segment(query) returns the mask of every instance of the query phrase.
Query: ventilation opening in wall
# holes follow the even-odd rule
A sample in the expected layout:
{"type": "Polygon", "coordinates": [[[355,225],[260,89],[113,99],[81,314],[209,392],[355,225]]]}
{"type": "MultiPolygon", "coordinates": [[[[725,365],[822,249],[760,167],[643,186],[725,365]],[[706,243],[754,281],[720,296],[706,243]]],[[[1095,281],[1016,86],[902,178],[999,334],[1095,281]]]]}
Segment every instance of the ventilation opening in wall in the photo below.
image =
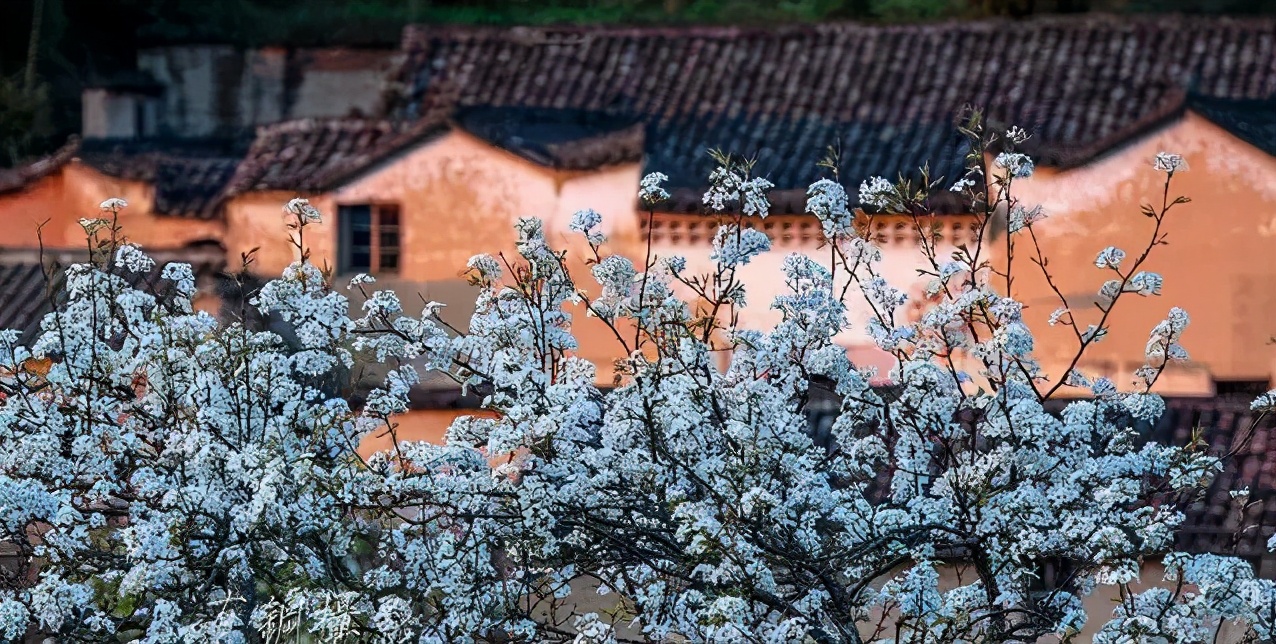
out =
{"type": "Polygon", "coordinates": [[[1215,385],[1216,396],[1228,396],[1247,397],[1252,398],[1261,395],[1270,389],[1270,383],[1266,380],[1216,380],[1215,385]]]}

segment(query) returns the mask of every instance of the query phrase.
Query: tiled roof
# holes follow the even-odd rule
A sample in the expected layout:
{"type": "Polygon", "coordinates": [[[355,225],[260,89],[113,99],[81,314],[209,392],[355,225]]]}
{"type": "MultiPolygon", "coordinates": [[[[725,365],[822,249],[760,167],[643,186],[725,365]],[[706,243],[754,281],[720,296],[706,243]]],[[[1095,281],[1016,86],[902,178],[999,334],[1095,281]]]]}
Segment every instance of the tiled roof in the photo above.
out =
{"type": "Polygon", "coordinates": [[[1254,557],[1267,555],[1266,543],[1276,531],[1276,417],[1257,418],[1249,409],[1248,400],[1200,399],[1167,399],[1167,411],[1152,429],[1151,438],[1163,444],[1187,445],[1195,429],[1199,429],[1211,453],[1222,455],[1235,451],[1235,456],[1225,461],[1223,469],[1202,498],[1192,501],[1184,508],[1187,518],[1178,536],[1178,548],[1191,552],[1206,552],[1254,557]],[[1249,505],[1242,516],[1241,503],[1229,493],[1243,488],[1250,489],[1249,505]]]}
{"type": "Polygon", "coordinates": [[[245,148],[244,142],[231,140],[205,140],[183,141],[168,139],[117,140],[90,140],[83,141],[78,155],[81,162],[107,175],[152,184],[155,191],[153,208],[157,214],[207,219],[217,216],[217,200],[232,176],[245,148]]]}
{"type": "Polygon", "coordinates": [[[67,163],[74,158],[79,147],[79,137],[72,137],[69,141],[52,154],[27,164],[12,168],[0,169],[0,194],[22,190],[34,182],[59,170],[67,163]]]}
{"type": "Polygon", "coordinates": [[[1188,108],[1201,115],[1245,141],[1269,154],[1276,156],[1276,99],[1260,100],[1232,100],[1193,96],[1188,99],[1188,108]]]}
{"type": "Polygon", "coordinates": [[[510,152],[544,166],[567,170],[584,170],[617,163],[639,161],[643,156],[644,126],[637,119],[599,112],[509,107],[463,109],[455,118],[456,123],[464,130],[510,152]]]}
{"type": "MultiPolygon", "coordinates": [[[[777,187],[771,192],[772,212],[783,215],[805,212],[806,188],[817,179],[827,176],[827,171],[816,165],[833,149],[837,153],[839,178],[853,186],[869,176],[882,175],[894,180],[898,175],[915,175],[918,168],[929,163],[933,178],[946,177],[951,182],[963,174],[966,145],[951,122],[872,125],[861,123],[836,124],[813,118],[795,120],[769,116],[751,118],[741,117],[706,120],[690,117],[649,124],[645,155],[645,171],[660,171],[670,177],[671,199],[662,207],[673,212],[695,212],[702,209],[703,184],[717,163],[705,151],[716,148],[755,160],[754,173],[767,178],[777,187]]],[[[941,191],[932,205],[937,207],[956,206],[948,191],[941,191]]]]}
{"type": "Polygon", "coordinates": [[[371,166],[416,143],[447,128],[445,114],[436,111],[412,122],[360,118],[295,120],[261,127],[245,157],[236,170],[225,191],[227,196],[255,190],[281,190],[303,193],[323,192],[365,171],[371,166]]]}
{"type": "Polygon", "coordinates": [[[404,34],[405,61],[399,79],[406,95],[399,111],[410,118],[420,102],[433,103],[445,95],[459,105],[585,110],[634,115],[649,124],[646,144],[649,168],[678,176],[684,188],[698,188],[705,174],[704,147],[760,157],[759,172],[775,176],[778,189],[799,189],[814,177],[825,146],[841,144],[848,182],[931,161],[935,175],[952,175],[953,116],[965,103],[983,106],[995,122],[1019,124],[1035,132],[1036,153],[1043,164],[1066,166],[1080,164],[1181,111],[1187,89],[1207,96],[1234,99],[1266,98],[1276,92],[1276,19],[1163,16],[1096,16],[884,27],[850,24],[791,26],[768,29],[721,27],[617,27],[515,28],[409,27],[404,34]]]}
{"type": "MultiPolygon", "coordinates": [[[[64,269],[72,263],[86,261],[84,251],[50,251],[41,256],[37,251],[0,249],[0,302],[5,303],[0,309],[0,329],[15,329],[23,331],[23,342],[32,341],[38,333],[40,322],[51,309],[51,303],[61,297],[65,281],[64,269]]],[[[144,289],[162,298],[170,292],[171,283],[160,278],[163,267],[172,262],[182,262],[192,264],[199,287],[215,284],[225,267],[225,253],[216,247],[166,251],[147,251],[156,262],[155,268],[147,274],[126,273],[125,277],[136,287],[144,289]]]]}

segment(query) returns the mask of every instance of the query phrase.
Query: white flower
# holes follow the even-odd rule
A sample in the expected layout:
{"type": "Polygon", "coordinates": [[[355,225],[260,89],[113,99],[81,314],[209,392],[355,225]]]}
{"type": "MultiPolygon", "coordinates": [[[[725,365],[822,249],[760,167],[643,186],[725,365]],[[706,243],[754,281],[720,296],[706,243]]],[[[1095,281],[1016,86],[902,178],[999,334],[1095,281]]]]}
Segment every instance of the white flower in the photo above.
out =
{"type": "Polygon", "coordinates": [[[127,202],[121,198],[110,198],[100,203],[100,210],[105,211],[117,212],[119,210],[128,206],[127,202]]]}
{"type": "Polygon", "coordinates": [[[1010,211],[1008,218],[1008,233],[1017,233],[1042,220],[1046,217],[1044,209],[1040,204],[1029,208],[1016,204],[1010,211]]]}
{"type": "Polygon", "coordinates": [[[361,286],[367,284],[371,284],[376,281],[375,277],[364,273],[358,273],[348,281],[347,290],[356,290],[361,286]]]}
{"type": "Polygon", "coordinates": [[[434,300],[427,302],[423,309],[422,316],[424,318],[437,317],[440,311],[448,305],[434,300]]]}
{"type": "Polygon", "coordinates": [[[859,199],[861,204],[880,210],[888,210],[897,205],[898,197],[895,186],[883,177],[875,176],[861,183],[859,191],[859,199]]]}
{"type": "Polygon", "coordinates": [[[995,161],[996,165],[1007,170],[1010,175],[1015,178],[1023,178],[1030,177],[1034,170],[1034,163],[1028,156],[1020,153],[1002,152],[996,157],[995,161]]]}
{"type": "Polygon", "coordinates": [[[726,266],[734,266],[748,264],[753,257],[770,249],[770,240],[765,233],[751,228],[741,229],[733,224],[720,226],[713,241],[713,251],[710,258],[726,266]]]}
{"type": "MultiPolygon", "coordinates": [[[[851,230],[845,193],[835,182],[817,182],[807,194],[834,247],[789,254],[774,275],[765,271],[768,237],[760,230],[728,225],[714,236],[713,265],[691,265],[663,253],[641,274],[630,257],[590,255],[599,287],[576,282],[540,219],[519,218],[513,250],[470,258],[468,276],[480,287],[461,333],[438,320],[438,301],[410,311],[387,289],[353,307],[315,264],[298,261],[255,291],[246,320],[224,321],[171,303],[195,287],[189,266],[166,265],[161,285],[119,274],[151,265],[136,246],[119,247],[114,262],[68,265],[65,288],[33,334],[1,330],[0,519],[11,536],[40,525],[37,580],[0,593],[0,640],[39,630],[69,641],[239,642],[251,628],[264,639],[303,635],[317,641],[440,642],[477,638],[613,644],[618,615],[584,610],[549,624],[527,593],[569,608],[597,599],[586,580],[605,580],[611,599],[650,641],[805,642],[876,613],[906,626],[896,636],[920,644],[1012,638],[1022,642],[1072,636],[1105,585],[1141,582],[1116,607],[1098,612],[1098,642],[1211,641],[1210,627],[1233,619],[1269,639],[1276,586],[1238,558],[1173,553],[1183,508],[1156,499],[1191,499],[1223,469],[1221,457],[1140,433],[1165,410],[1158,395],[1120,393],[1113,382],[1070,368],[1063,382],[1094,393],[1055,409],[1022,303],[998,291],[975,251],[931,255],[923,272],[935,297],[904,310],[915,280],[891,283],[879,248],[851,230]],[[439,443],[412,440],[403,415],[421,395],[457,397],[434,387],[446,377],[490,413],[460,413],[439,443]],[[936,561],[979,550],[994,566],[995,597],[978,579],[952,585],[936,561]],[[1041,593],[1040,562],[1061,556],[1081,570],[1064,591],[1041,593]],[[747,309],[744,275],[779,292],[768,310],[747,309]],[[890,367],[852,363],[850,330],[863,347],[889,351],[890,367]],[[1171,584],[1141,578],[1141,562],[1161,557],[1171,584]],[[594,337],[606,337],[619,361],[594,365],[594,337]],[[829,583],[806,584],[811,561],[829,572],[829,583]],[[328,590],[334,564],[357,583],[328,590]],[[850,326],[851,297],[868,320],[863,332],[850,326]],[[578,301],[586,300],[595,323],[580,326],[578,301]],[[103,590],[132,604],[126,612],[103,600],[103,590]],[[1015,633],[995,632],[997,615],[1015,633]]],[[[1149,334],[1150,353],[1180,360],[1187,314],[1175,308],[1149,334]]],[[[1167,362],[1154,358],[1134,373],[1152,385],[1167,362]]],[[[1160,277],[1133,275],[1131,289],[1156,292],[1160,277]]],[[[598,231],[594,214],[572,217],[578,231],[598,231]]],[[[1274,391],[1254,401],[1256,410],[1276,409],[1274,391]]],[[[745,209],[754,183],[735,188],[745,209]]],[[[1083,345],[1109,331],[1090,325],[1083,345]]]]}
{"type": "Polygon", "coordinates": [[[686,259],[682,256],[672,256],[664,258],[663,260],[670,273],[676,276],[682,273],[686,267],[686,259]]]}
{"type": "Polygon", "coordinates": [[[1190,357],[1186,349],[1180,344],[1175,343],[1170,345],[1167,351],[1167,358],[1172,361],[1181,362],[1188,361],[1190,357]]]}
{"type": "Polygon", "coordinates": [[[950,192],[959,193],[975,186],[977,182],[973,178],[968,177],[957,180],[950,188],[950,192]]]}
{"type": "Polygon", "coordinates": [[[1088,326],[1082,335],[1083,341],[1096,343],[1105,338],[1108,333],[1108,328],[1104,327],[1100,327],[1092,324],[1088,326]]]}
{"type": "Polygon", "coordinates": [[[569,230],[584,235],[589,243],[595,247],[601,244],[606,240],[605,235],[595,229],[602,223],[602,215],[591,209],[585,209],[575,212],[569,225],[569,230]]]}
{"type": "Polygon", "coordinates": [[[1168,152],[1158,152],[1155,157],[1153,163],[1155,170],[1172,174],[1176,172],[1184,172],[1189,169],[1187,163],[1182,155],[1168,152]]]}
{"type": "Polygon", "coordinates": [[[122,244],[117,249],[115,256],[115,263],[122,266],[127,270],[134,273],[144,273],[149,271],[154,268],[155,264],[154,260],[141,251],[140,248],[132,244],[122,244]]]}
{"type": "Polygon", "coordinates": [[[740,191],[746,181],[742,176],[728,167],[719,167],[714,169],[709,178],[710,187],[703,196],[703,203],[711,210],[717,212],[723,212],[740,200],[740,191]]]}
{"type": "Polygon", "coordinates": [[[1271,411],[1276,411],[1276,390],[1271,390],[1257,397],[1251,404],[1251,410],[1264,412],[1271,411]]]}
{"type": "Polygon", "coordinates": [[[637,272],[632,262],[627,258],[617,255],[611,255],[594,265],[591,272],[603,288],[603,298],[617,298],[628,297],[633,290],[637,272]]]}
{"type": "Polygon", "coordinates": [[[592,209],[584,209],[574,213],[568,228],[572,231],[583,234],[587,233],[602,223],[602,216],[596,211],[592,209]]]}
{"type": "Polygon", "coordinates": [[[1144,296],[1160,295],[1163,284],[1163,278],[1157,273],[1144,271],[1140,271],[1133,276],[1129,281],[1126,288],[1131,291],[1144,296]]]}
{"type": "Polygon", "coordinates": [[[500,280],[502,273],[502,268],[499,261],[494,257],[488,254],[479,254],[471,257],[467,263],[467,268],[476,272],[480,278],[491,281],[500,280]]]}
{"type": "Polygon", "coordinates": [[[1006,138],[1016,145],[1021,144],[1031,138],[1031,135],[1019,126],[1013,126],[1005,132],[1006,138]]]}
{"type": "Polygon", "coordinates": [[[826,240],[833,241],[845,236],[851,228],[851,213],[848,207],[848,198],[844,188],[836,182],[826,179],[822,179],[809,186],[807,193],[806,212],[814,215],[821,221],[823,234],[826,240]]]}
{"type": "Polygon", "coordinates": [[[644,205],[651,206],[668,199],[670,195],[661,185],[668,180],[668,176],[659,172],[654,172],[648,174],[641,179],[640,183],[639,198],[644,205]]]}
{"type": "Polygon", "coordinates": [[[1106,268],[1119,269],[1121,263],[1126,256],[1124,251],[1115,247],[1109,246],[1100,252],[1096,257],[1095,264],[1096,268],[1106,268]]]}
{"type": "Polygon", "coordinates": [[[187,263],[175,262],[171,262],[165,265],[161,273],[162,278],[171,282],[175,285],[177,292],[186,297],[190,297],[194,295],[196,290],[196,281],[192,266],[187,263]]]}
{"type": "Polygon", "coordinates": [[[307,199],[301,198],[294,198],[286,204],[284,211],[297,217],[299,221],[305,223],[312,222],[317,223],[321,221],[321,215],[318,209],[312,205],[307,199]]]}
{"type": "Polygon", "coordinates": [[[748,217],[766,218],[769,213],[770,204],[767,193],[775,185],[763,178],[757,177],[745,182],[741,187],[742,203],[742,213],[748,217]]]}

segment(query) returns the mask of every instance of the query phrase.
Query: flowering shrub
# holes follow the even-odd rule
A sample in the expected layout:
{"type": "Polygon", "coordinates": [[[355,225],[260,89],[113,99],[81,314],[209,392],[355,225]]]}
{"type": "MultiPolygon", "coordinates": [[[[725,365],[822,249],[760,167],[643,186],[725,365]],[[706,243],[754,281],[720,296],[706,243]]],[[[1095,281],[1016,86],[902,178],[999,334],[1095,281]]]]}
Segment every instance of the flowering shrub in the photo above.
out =
{"type": "MultiPolygon", "coordinates": [[[[767,216],[767,182],[725,158],[705,202],[732,215],[713,239],[714,272],[692,276],[681,257],[653,258],[643,266],[605,252],[598,213],[583,211],[570,224],[591,249],[597,298],[583,290],[537,219],[517,223],[517,257],[475,256],[467,272],[481,291],[467,334],[457,334],[439,319],[435,302],[413,313],[390,291],[373,292],[358,317],[307,256],[258,291],[252,305],[286,322],[295,340],[193,310],[194,278],[188,265],[165,266],[166,296],[133,289],[125,275],[154,266],[141,250],[122,241],[112,216],[83,222],[96,253],[68,270],[66,295],[29,348],[8,330],[0,336],[1,538],[19,551],[0,588],[0,633],[9,640],[35,629],[64,641],[243,642],[308,634],[320,641],[432,642],[686,640],[716,642],[1032,642],[1050,633],[1067,639],[1093,619],[1097,642],[1205,642],[1224,620],[1240,620],[1265,639],[1272,634],[1276,588],[1237,560],[1169,552],[1182,515],[1171,501],[1209,481],[1221,461],[1191,446],[1146,444],[1129,424],[1158,417],[1165,405],[1149,390],[1170,361],[1187,358],[1178,341],[1189,318],[1176,308],[1152,331],[1136,393],[1075,371],[1053,384],[1042,375],[1019,304],[997,290],[1011,287],[1015,243],[1041,254],[1031,230],[1043,213],[1017,203],[1011,186],[1034,168],[1014,147],[1027,137],[1020,129],[995,137],[971,120],[969,170],[954,186],[980,215],[980,238],[998,211],[1007,213],[1007,268],[993,268],[981,243],[940,258],[919,216],[937,182],[864,181],[864,202],[917,217],[933,304],[907,324],[898,322],[906,296],[878,274],[882,254],[859,227],[836,175],[812,185],[807,210],[821,221],[831,266],[791,254],[782,272],[790,291],[772,303],[783,319],[765,332],[730,325],[747,292],[736,271],[771,245],[748,221],[767,216]],[[463,417],[451,425],[445,446],[403,441],[365,461],[354,449],[368,433],[390,431],[420,374],[412,364],[438,370],[481,392],[497,417],[463,417]],[[886,387],[876,387],[831,339],[847,327],[847,297],[858,292],[870,307],[869,337],[898,360],[886,387]],[[612,391],[598,389],[596,367],[575,355],[570,303],[580,303],[614,330],[623,378],[612,391]],[[385,382],[356,410],[310,383],[362,360],[387,366],[385,382]],[[837,394],[841,405],[828,437],[809,432],[805,407],[817,388],[837,394]],[[1164,555],[1170,583],[1138,594],[1131,589],[1146,558],[1164,555]],[[1107,585],[1122,597],[1111,614],[1086,615],[1081,599],[1107,585]],[[1051,416],[1042,405],[1063,386],[1088,388],[1092,395],[1051,416]],[[946,566],[964,572],[958,585],[941,582],[946,566]],[[997,138],[1003,149],[987,168],[988,148],[997,138]],[[715,368],[718,351],[730,351],[730,368],[715,368]]],[[[1080,353],[1107,333],[1108,314],[1123,296],[1156,296],[1161,277],[1140,269],[1176,199],[1149,210],[1152,243],[1136,254],[1109,247],[1094,262],[1111,276],[1098,303],[1099,322],[1084,327],[1065,298],[1050,322],[1072,329],[1080,353]]],[[[298,241],[320,214],[303,199],[288,203],[298,241]]],[[[653,206],[668,195],[656,174],[642,182],[642,199],[653,206]]],[[[1155,161],[1169,183],[1181,163],[1168,155],[1155,161]]],[[[348,288],[370,290],[375,280],[361,274],[348,288]]]]}

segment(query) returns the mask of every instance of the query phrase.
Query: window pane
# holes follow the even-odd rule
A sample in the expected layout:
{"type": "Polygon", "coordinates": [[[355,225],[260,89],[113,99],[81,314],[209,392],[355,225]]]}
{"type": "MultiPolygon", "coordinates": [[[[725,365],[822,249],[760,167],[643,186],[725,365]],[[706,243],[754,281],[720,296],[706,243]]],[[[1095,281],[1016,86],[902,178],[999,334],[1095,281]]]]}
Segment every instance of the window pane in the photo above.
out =
{"type": "Polygon", "coordinates": [[[384,270],[397,270],[399,257],[397,252],[388,252],[390,253],[383,252],[380,257],[380,268],[384,270]]]}
{"type": "Polygon", "coordinates": [[[371,259],[369,250],[365,248],[361,249],[352,249],[350,256],[348,269],[357,271],[360,270],[365,271],[369,270],[371,264],[370,259],[371,259]]]}
{"type": "Polygon", "coordinates": [[[340,206],[338,210],[340,218],[343,224],[352,228],[369,228],[371,224],[371,207],[367,205],[357,205],[353,206],[340,206]]]}
{"type": "Polygon", "coordinates": [[[382,226],[397,226],[399,222],[399,211],[398,206],[392,205],[384,205],[379,207],[379,224],[382,226]]]}
{"type": "Polygon", "coordinates": [[[338,224],[340,228],[339,246],[340,269],[344,271],[369,271],[371,257],[369,248],[371,241],[372,208],[368,205],[343,205],[338,207],[338,224]]]}
{"type": "Polygon", "coordinates": [[[397,249],[399,246],[399,236],[397,228],[390,228],[382,227],[380,230],[379,240],[382,251],[397,249]]]}

